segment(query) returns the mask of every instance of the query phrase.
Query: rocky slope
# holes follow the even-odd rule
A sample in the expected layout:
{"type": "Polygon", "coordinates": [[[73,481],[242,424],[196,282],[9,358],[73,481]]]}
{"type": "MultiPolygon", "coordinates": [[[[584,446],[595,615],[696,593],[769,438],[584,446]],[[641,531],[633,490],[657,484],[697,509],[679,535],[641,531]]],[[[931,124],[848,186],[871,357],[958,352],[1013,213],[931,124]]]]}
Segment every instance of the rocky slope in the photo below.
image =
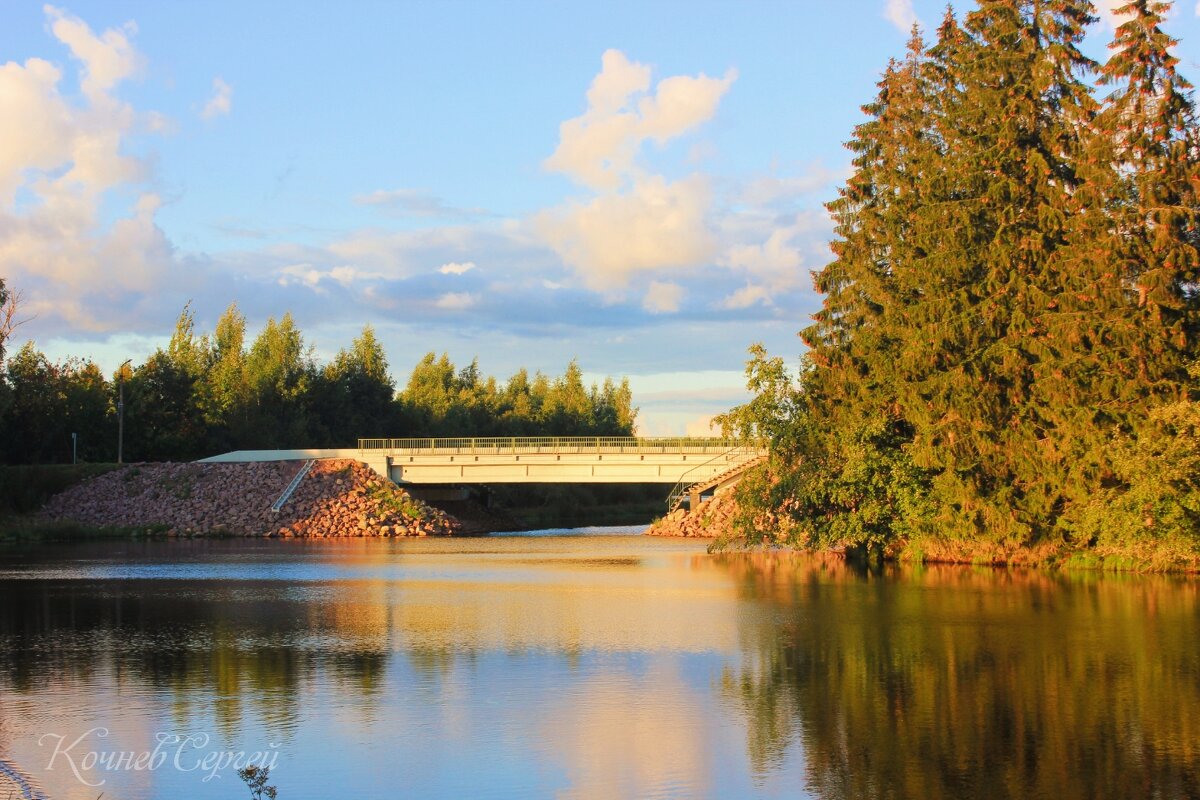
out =
{"type": "Polygon", "coordinates": [[[731,532],[732,518],[737,508],[733,491],[716,495],[710,500],[700,504],[698,510],[694,513],[682,508],[655,522],[647,532],[648,535],[687,537],[715,537],[727,535],[731,532]]]}
{"type": "Polygon", "coordinates": [[[458,521],[415,498],[360,463],[350,460],[318,460],[280,512],[269,509],[303,464],[295,461],[234,464],[168,463],[134,464],[87,481],[53,497],[41,513],[46,518],[100,527],[163,528],[170,535],[219,535],[285,537],[338,537],[446,535],[459,532],[458,521]]]}

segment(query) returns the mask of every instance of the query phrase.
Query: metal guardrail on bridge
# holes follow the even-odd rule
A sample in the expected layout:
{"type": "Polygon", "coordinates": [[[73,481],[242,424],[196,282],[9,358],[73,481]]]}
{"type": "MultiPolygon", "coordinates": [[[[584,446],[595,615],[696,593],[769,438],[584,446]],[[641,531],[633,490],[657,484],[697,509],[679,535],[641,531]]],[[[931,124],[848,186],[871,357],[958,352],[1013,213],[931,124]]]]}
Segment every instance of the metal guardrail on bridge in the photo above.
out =
{"type": "Polygon", "coordinates": [[[739,448],[759,448],[760,444],[750,440],[695,437],[473,437],[469,438],[435,438],[359,439],[359,451],[384,451],[390,453],[463,454],[516,454],[537,453],[558,454],[581,453],[677,453],[683,454],[721,452],[739,448]]]}

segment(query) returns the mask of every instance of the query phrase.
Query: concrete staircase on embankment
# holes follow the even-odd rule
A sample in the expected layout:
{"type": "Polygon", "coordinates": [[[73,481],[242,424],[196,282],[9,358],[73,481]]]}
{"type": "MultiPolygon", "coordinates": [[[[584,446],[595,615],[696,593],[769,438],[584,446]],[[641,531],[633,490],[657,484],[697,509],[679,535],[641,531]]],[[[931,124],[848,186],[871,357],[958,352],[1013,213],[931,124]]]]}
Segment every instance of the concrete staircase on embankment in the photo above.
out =
{"type": "Polygon", "coordinates": [[[767,454],[760,454],[736,463],[728,469],[714,476],[693,483],[685,487],[681,482],[668,498],[668,513],[676,511],[687,501],[690,510],[694,510],[701,502],[702,496],[710,492],[714,494],[728,490],[738,483],[748,470],[764,462],[767,458],[767,454]]]}

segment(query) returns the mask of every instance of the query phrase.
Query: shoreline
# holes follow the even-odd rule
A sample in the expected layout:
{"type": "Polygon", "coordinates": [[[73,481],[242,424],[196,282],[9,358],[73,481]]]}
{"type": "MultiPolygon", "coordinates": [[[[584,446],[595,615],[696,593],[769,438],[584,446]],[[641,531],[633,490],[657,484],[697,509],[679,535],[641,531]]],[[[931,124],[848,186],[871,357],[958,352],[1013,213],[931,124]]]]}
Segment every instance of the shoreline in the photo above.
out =
{"type": "Polygon", "coordinates": [[[923,542],[875,554],[844,551],[838,548],[813,549],[777,546],[744,546],[733,532],[738,509],[734,492],[723,493],[702,504],[697,514],[681,508],[646,523],[644,507],[623,516],[620,506],[597,506],[598,516],[580,509],[488,508],[473,500],[448,503],[424,502],[350,459],[318,461],[277,515],[269,509],[299,469],[298,462],[263,462],[256,464],[151,463],[107,467],[52,496],[39,512],[0,515],[0,542],[188,538],[384,538],[434,536],[481,536],[497,533],[623,524],[647,526],[645,536],[706,539],[709,552],[784,552],[807,553],[864,562],[962,565],[1139,574],[1200,575],[1200,559],[1149,547],[1121,552],[1050,544],[1029,548],[1002,547],[991,543],[923,542]]]}
{"type": "Polygon", "coordinates": [[[646,535],[682,538],[709,539],[709,553],[765,552],[808,553],[866,563],[873,562],[904,564],[942,564],[975,567],[979,566],[1138,574],[1173,574],[1191,576],[1200,575],[1200,557],[1154,548],[1143,543],[1138,550],[1121,551],[1081,548],[1069,549],[1064,545],[1045,544],[1034,547],[1003,547],[987,542],[943,542],[927,541],[876,554],[831,547],[816,549],[777,545],[745,546],[735,532],[735,521],[739,510],[734,492],[728,491],[702,503],[697,513],[679,508],[653,524],[646,535]]]}
{"type": "Polygon", "coordinates": [[[580,507],[554,503],[489,507],[474,499],[447,501],[427,500],[394,484],[353,460],[318,460],[277,514],[269,511],[304,463],[291,461],[221,464],[177,462],[35,467],[8,486],[11,497],[0,509],[0,541],[53,541],[155,538],[312,538],[428,536],[468,536],[597,525],[650,525],[653,521],[649,504],[611,503],[580,507]]]}

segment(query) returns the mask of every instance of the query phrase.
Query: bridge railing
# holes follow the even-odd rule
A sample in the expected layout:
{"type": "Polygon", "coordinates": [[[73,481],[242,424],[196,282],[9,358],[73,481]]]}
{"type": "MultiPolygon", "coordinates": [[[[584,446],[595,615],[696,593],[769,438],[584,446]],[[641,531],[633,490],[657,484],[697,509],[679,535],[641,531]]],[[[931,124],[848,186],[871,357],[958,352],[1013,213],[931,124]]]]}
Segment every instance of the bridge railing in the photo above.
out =
{"type": "Polygon", "coordinates": [[[698,437],[466,437],[462,438],[443,438],[359,439],[360,451],[382,451],[391,453],[452,454],[521,454],[527,453],[562,454],[603,453],[705,453],[720,452],[743,447],[750,449],[760,447],[759,443],[750,440],[698,437]]]}

